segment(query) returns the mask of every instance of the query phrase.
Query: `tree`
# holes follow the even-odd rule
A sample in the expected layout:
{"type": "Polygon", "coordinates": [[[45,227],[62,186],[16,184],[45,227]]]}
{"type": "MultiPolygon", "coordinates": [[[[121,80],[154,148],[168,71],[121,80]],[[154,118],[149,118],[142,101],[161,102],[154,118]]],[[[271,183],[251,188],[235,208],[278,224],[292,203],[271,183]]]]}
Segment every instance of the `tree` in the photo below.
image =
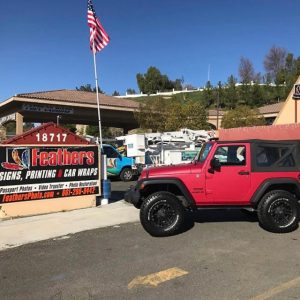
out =
{"type": "Polygon", "coordinates": [[[25,124],[24,122],[23,128],[24,132],[25,132],[35,127],[34,124],[35,123],[30,122],[26,122],[25,124]]]}
{"type": "Polygon", "coordinates": [[[177,91],[182,90],[183,79],[176,79],[175,81],[171,81],[171,82],[175,91],[176,89],[177,91]]]}
{"type": "Polygon", "coordinates": [[[286,57],[285,72],[285,77],[286,91],[286,95],[284,96],[287,96],[287,94],[292,88],[295,82],[300,74],[300,57],[296,58],[295,59],[292,53],[288,53],[286,57]]]}
{"type": "Polygon", "coordinates": [[[264,62],[264,66],[266,70],[270,75],[273,80],[276,81],[278,74],[281,70],[285,68],[286,56],[286,49],[274,46],[273,46],[265,57],[264,62]]]}
{"type": "Polygon", "coordinates": [[[213,88],[210,81],[207,81],[206,85],[203,91],[203,96],[206,107],[208,107],[212,105],[214,99],[212,98],[214,98],[213,93],[213,88]]]}
{"type": "MultiPolygon", "coordinates": [[[[100,129],[102,129],[102,137],[105,138],[114,138],[117,136],[123,135],[123,130],[119,128],[106,127],[104,126],[100,129]]],[[[86,130],[86,134],[95,137],[99,137],[99,127],[95,125],[88,125],[86,130]]]]}
{"type": "MultiPolygon", "coordinates": [[[[79,91],[95,92],[96,92],[96,87],[92,88],[91,85],[92,84],[87,84],[83,85],[79,86],[81,87],[76,87],[76,90],[79,91]]],[[[104,94],[104,93],[100,88],[98,85],[98,92],[102,94],[104,94]]]]}
{"type": "Polygon", "coordinates": [[[247,84],[254,80],[255,75],[254,74],[254,70],[252,62],[248,59],[243,57],[242,56],[240,60],[239,71],[239,75],[242,83],[247,84]]]}
{"type": "Polygon", "coordinates": [[[225,107],[225,103],[224,90],[222,86],[221,80],[220,82],[219,80],[218,85],[215,90],[215,98],[217,99],[215,107],[217,108],[215,109],[219,109],[221,106],[221,108],[225,107]]]}
{"type": "Polygon", "coordinates": [[[88,125],[86,129],[86,134],[92,136],[96,137],[99,136],[99,127],[94,125],[88,125]]]}
{"type": "Polygon", "coordinates": [[[120,96],[120,93],[119,92],[115,90],[112,95],[113,96],[120,96]]]}
{"type": "Polygon", "coordinates": [[[181,127],[182,128],[186,128],[194,130],[208,129],[207,118],[207,113],[204,106],[198,101],[190,101],[188,102],[182,106],[182,114],[184,122],[183,123],[181,127]]]}
{"type": "Polygon", "coordinates": [[[190,90],[196,90],[197,88],[191,84],[185,84],[183,87],[183,89],[190,90]]]}
{"type": "Polygon", "coordinates": [[[16,135],[16,122],[14,121],[10,121],[8,122],[4,125],[4,126],[6,130],[6,134],[8,137],[16,135]]]}
{"type": "Polygon", "coordinates": [[[231,109],[235,107],[238,100],[238,95],[236,86],[237,80],[232,74],[228,79],[227,82],[226,88],[224,92],[225,101],[224,99],[224,101],[226,105],[229,109],[231,109]]]}
{"type": "Polygon", "coordinates": [[[149,67],[146,73],[144,74],[139,73],[136,75],[138,87],[139,87],[140,91],[146,94],[152,94],[157,92],[158,91],[172,90],[173,88],[182,89],[182,85],[181,84],[182,80],[178,79],[174,81],[169,80],[168,76],[166,75],[162,75],[160,71],[155,67],[150,66],[152,67],[149,67]]]}
{"type": "Polygon", "coordinates": [[[166,113],[167,116],[165,122],[165,127],[166,131],[175,131],[181,128],[185,127],[184,125],[183,127],[184,121],[184,116],[185,118],[182,108],[182,103],[181,105],[180,101],[172,100],[168,104],[168,110],[166,113]]]}
{"type": "Polygon", "coordinates": [[[259,72],[255,74],[253,79],[254,83],[258,84],[261,83],[262,79],[262,76],[260,72],[259,72]]]}
{"type": "Polygon", "coordinates": [[[165,131],[174,131],[178,130],[182,128],[186,128],[195,130],[199,129],[204,129],[208,128],[207,119],[207,113],[203,104],[199,101],[190,101],[183,103],[175,102],[168,108],[165,119],[165,131]]]}
{"type": "Polygon", "coordinates": [[[265,124],[265,121],[263,117],[259,116],[259,113],[257,109],[251,109],[250,107],[246,106],[240,106],[236,108],[236,109],[228,111],[224,116],[222,120],[222,128],[226,128],[247,127],[263,125],[265,124]]]}
{"type": "Polygon", "coordinates": [[[248,59],[243,57],[241,57],[239,68],[239,73],[241,81],[243,84],[240,89],[240,95],[238,103],[244,105],[249,105],[251,102],[251,88],[250,84],[255,78],[255,74],[252,62],[248,59]]]}
{"type": "Polygon", "coordinates": [[[73,133],[76,133],[77,129],[75,124],[61,124],[59,125],[65,128],[73,133]]]}
{"type": "Polygon", "coordinates": [[[166,110],[167,105],[166,100],[160,97],[154,97],[142,103],[140,103],[139,111],[135,112],[135,117],[139,124],[141,128],[146,129],[152,129],[152,132],[157,132],[164,131],[165,129],[165,121],[161,121],[165,119],[167,113],[166,110]]]}
{"type": "Polygon", "coordinates": [[[136,94],[136,91],[134,89],[130,88],[129,87],[126,91],[127,96],[128,95],[132,95],[136,94]]]}
{"type": "Polygon", "coordinates": [[[182,128],[197,129],[204,129],[208,128],[207,119],[207,114],[204,105],[199,101],[189,101],[182,103],[178,100],[167,100],[156,97],[156,98],[148,100],[144,103],[140,105],[140,111],[136,115],[138,121],[140,125],[143,129],[152,129],[152,132],[173,131],[178,130],[182,128]]]}
{"type": "Polygon", "coordinates": [[[260,106],[264,104],[265,104],[264,101],[263,89],[256,83],[255,84],[251,86],[250,93],[250,100],[247,104],[251,106],[251,107],[260,106]]]}

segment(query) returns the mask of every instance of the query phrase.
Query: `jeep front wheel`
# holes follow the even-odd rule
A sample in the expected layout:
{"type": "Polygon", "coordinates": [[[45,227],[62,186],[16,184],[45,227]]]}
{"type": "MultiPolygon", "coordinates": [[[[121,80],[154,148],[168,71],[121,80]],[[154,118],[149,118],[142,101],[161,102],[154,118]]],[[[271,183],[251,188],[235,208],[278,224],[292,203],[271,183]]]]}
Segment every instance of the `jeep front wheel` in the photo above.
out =
{"type": "Polygon", "coordinates": [[[170,193],[166,192],[156,192],[144,200],[140,209],[140,217],[141,223],[144,228],[150,235],[159,237],[164,236],[169,236],[177,233],[182,227],[184,223],[185,215],[185,210],[183,206],[179,200],[176,196],[170,193]]]}
{"type": "Polygon", "coordinates": [[[282,190],[275,190],[267,193],[262,199],[259,204],[258,209],[258,218],[260,223],[262,227],[269,231],[277,233],[285,233],[293,231],[298,228],[299,218],[299,213],[297,200],[294,195],[286,191],[282,190]]]}

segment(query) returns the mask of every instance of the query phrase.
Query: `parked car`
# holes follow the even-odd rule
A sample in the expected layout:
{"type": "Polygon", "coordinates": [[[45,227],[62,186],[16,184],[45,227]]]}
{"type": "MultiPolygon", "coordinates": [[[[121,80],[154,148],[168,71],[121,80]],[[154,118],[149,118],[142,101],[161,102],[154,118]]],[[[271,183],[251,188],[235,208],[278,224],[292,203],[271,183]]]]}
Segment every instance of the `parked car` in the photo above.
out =
{"type": "Polygon", "coordinates": [[[138,170],[135,164],[135,160],[132,158],[127,157],[122,155],[121,154],[117,149],[112,146],[108,144],[104,144],[103,147],[103,154],[105,154],[107,158],[107,170],[108,176],[115,176],[119,177],[122,181],[130,181],[132,180],[134,176],[138,174],[138,170]]]}

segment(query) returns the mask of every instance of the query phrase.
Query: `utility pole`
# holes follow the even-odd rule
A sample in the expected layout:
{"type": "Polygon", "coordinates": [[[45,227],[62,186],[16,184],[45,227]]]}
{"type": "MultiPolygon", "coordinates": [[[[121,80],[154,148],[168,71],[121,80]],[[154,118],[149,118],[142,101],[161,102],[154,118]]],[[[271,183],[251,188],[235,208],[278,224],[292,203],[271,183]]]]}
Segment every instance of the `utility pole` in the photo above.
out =
{"type": "Polygon", "coordinates": [[[220,99],[220,95],[221,83],[219,80],[218,84],[218,88],[217,101],[217,125],[216,127],[218,128],[216,128],[218,131],[219,127],[219,113],[220,99]]]}

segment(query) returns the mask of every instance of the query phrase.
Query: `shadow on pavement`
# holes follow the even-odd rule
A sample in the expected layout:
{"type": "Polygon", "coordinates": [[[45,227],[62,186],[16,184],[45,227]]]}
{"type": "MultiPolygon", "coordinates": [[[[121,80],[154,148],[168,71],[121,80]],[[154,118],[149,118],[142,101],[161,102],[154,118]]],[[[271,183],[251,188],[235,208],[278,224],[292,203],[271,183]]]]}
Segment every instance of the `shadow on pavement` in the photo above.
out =
{"type": "Polygon", "coordinates": [[[253,213],[236,209],[231,209],[233,210],[227,209],[228,210],[224,209],[225,210],[219,209],[221,210],[206,210],[198,211],[193,213],[193,218],[194,222],[200,223],[215,222],[258,222],[257,214],[254,211],[253,213]]]}
{"type": "Polygon", "coordinates": [[[112,191],[111,193],[111,197],[109,198],[109,202],[112,203],[123,200],[124,199],[124,195],[125,191],[123,190],[121,191],[112,191]]]}
{"type": "Polygon", "coordinates": [[[187,212],[186,220],[183,226],[180,231],[175,234],[176,235],[181,234],[190,230],[194,227],[195,223],[207,223],[236,222],[258,222],[257,214],[252,212],[245,211],[239,210],[225,210],[227,209],[221,210],[212,209],[210,210],[204,210],[192,212],[187,212]]]}
{"type": "Polygon", "coordinates": [[[111,197],[109,198],[109,202],[112,203],[119,201],[124,199],[124,195],[125,193],[131,185],[135,185],[136,182],[134,181],[124,182],[117,178],[110,178],[111,184],[111,197]]]}

